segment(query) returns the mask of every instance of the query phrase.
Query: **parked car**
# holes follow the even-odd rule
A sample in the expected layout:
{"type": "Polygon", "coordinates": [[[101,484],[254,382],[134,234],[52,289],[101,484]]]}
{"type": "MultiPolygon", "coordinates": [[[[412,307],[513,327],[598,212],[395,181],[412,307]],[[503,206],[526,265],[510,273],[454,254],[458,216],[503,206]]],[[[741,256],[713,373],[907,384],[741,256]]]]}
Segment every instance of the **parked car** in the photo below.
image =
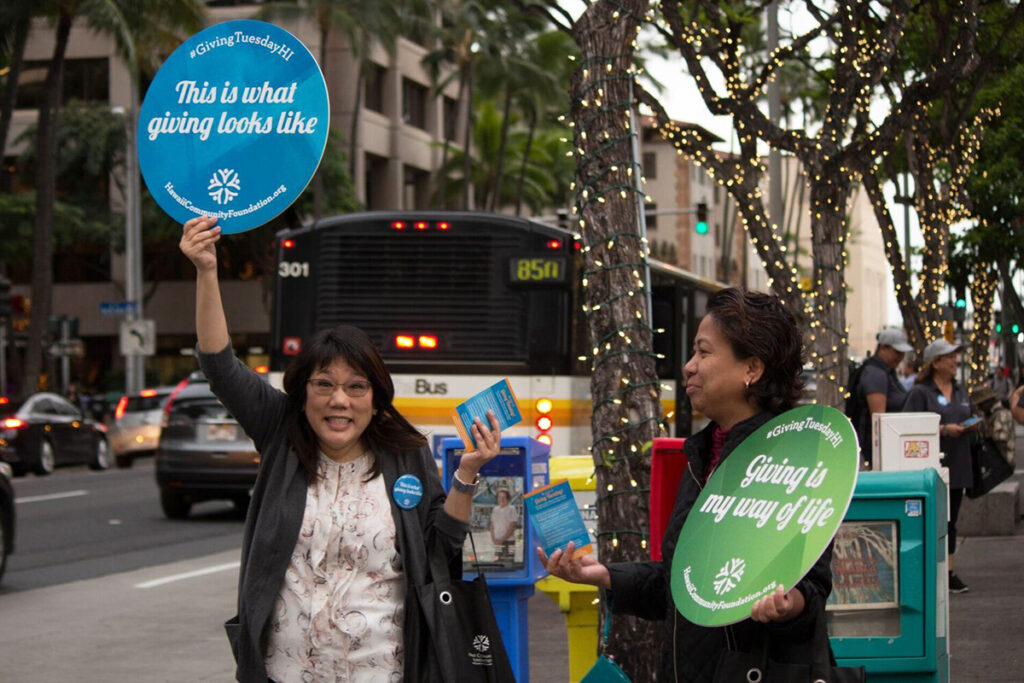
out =
{"type": "Polygon", "coordinates": [[[123,468],[130,467],[136,457],[151,455],[155,452],[158,442],[164,413],[163,408],[175,387],[157,387],[143,390],[137,394],[122,396],[117,404],[114,415],[114,419],[108,430],[108,435],[117,466],[123,468]]]}
{"type": "Polygon", "coordinates": [[[110,467],[112,458],[105,426],[92,418],[84,415],[81,410],[59,395],[47,392],[32,394],[22,402],[10,401],[0,404],[0,461],[9,463],[17,477],[30,470],[40,475],[48,475],[58,466],[72,464],[87,464],[93,469],[102,470],[110,467]]]}
{"type": "Polygon", "coordinates": [[[155,456],[155,471],[163,511],[169,519],[185,519],[189,514],[193,504],[210,499],[230,499],[239,510],[245,511],[257,475],[260,457],[252,442],[210,389],[208,383],[200,373],[194,373],[174,390],[164,408],[164,419],[155,456]]]}
{"type": "Polygon", "coordinates": [[[0,578],[1,580],[6,567],[7,557],[14,552],[15,526],[14,494],[12,485],[13,469],[6,463],[0,462],[0,578]]]}

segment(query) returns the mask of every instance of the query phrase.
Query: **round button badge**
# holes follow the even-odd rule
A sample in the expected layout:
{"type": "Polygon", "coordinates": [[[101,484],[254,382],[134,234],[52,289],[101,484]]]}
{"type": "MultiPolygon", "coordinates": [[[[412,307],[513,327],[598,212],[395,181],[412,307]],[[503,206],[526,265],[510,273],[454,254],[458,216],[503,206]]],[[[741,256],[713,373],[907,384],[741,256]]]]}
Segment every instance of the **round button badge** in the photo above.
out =
{"type": "Polygon", "coordinates": [[[422,499],[424,490],[421,482],[415,475],[409,474],[405,474],[398,478],[395,483],[393,489],[393,496],[395,501],[398,506],[404,509],[411,509],[417,506],[422,499]]]}
{"type": "Polygon", "coordinates": [[[140,110],[137,133],[139,165],[147,186],[159,206],[179,223],[201,215],[216,217],[223,233],[237,233],[263,225],[291,205],[311,180],[326,147],[330,114],[326,84],[316,60],[298,39],[278,26],[252,19],[219,23],[192,36],[169,56],[149,87],[140,110]]]}

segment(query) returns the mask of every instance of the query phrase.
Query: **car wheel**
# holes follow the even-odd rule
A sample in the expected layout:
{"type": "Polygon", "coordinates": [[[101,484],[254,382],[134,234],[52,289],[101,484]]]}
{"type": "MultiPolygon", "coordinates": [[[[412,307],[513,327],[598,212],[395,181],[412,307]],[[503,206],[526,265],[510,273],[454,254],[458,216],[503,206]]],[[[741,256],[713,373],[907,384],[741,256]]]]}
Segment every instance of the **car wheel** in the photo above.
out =
{"type": "Polygon", "coordinates": [[[92,460],[89,465],[90,469],[97,470],[105,470],[110,468],[111,464],[111,456],[109,443],[105,437],[100,437],[97,441],[94,455],[92,460]]]}
{"type": "Polygon", "coordinates": [[[133,457],[129,454],[115,455],[116,464],[118,468],[131,468],[133,464],[133,457]]]}
{"type": "Polygon", "coordinates": [[[39,451],[38,460],[34,469],[37,475],[48,475],[53,473],[55,466],[55,457],[53,448],[49,441],[44,440],[41,443],[39,451]]]}
{"type": "Polygon", "coordinates": [[[161,507],[166,517],[170,519],[187,519],[191,508],[191,504],[183,494],[162,487],[160,494],[161,507]]]}

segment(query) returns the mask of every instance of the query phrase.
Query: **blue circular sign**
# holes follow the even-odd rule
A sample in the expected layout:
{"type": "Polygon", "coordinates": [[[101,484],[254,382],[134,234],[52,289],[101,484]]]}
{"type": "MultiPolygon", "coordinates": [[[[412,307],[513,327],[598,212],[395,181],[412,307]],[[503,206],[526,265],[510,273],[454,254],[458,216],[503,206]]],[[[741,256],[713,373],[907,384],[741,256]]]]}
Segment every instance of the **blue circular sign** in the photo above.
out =
{"type": "Polygon", "coordinates": [[[398,478],[393,487],[393,496],[397,505],[404,509],[411,509],[417,506],[422,499],[423,495],[423,485],[416,475],[406,474],[398,478]]]}
{"type": "Polygon", "coordinates": [[[199,32],[175,50],[160,69],[147,92],[140,111],[137,135],[140,170],[154,199],[173,218],[181,223],[198,216],[215,216],[224,233],[237,233],[265,224],[291,205],[313,177],[326,145],[330,113],[326,86],[321,70],[307,48],[290,33],[274,25],[252,19],[223,22],[199,32]]]}

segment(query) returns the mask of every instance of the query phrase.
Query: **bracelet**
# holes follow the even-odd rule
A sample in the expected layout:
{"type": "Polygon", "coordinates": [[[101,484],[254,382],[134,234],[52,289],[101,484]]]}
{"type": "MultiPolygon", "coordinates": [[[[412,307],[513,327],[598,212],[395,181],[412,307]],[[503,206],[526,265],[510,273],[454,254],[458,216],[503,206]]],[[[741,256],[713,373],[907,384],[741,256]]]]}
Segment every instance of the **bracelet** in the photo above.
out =
{"type": "Polygon", "coordinates": [[[464,482],[459,478],[456,470],[453,474],[451,482],[451,488],[461,493],[471,494],[475,493],[480,479],[478,473],[475,477],[473,482],[471,483],[464,482]]]}

